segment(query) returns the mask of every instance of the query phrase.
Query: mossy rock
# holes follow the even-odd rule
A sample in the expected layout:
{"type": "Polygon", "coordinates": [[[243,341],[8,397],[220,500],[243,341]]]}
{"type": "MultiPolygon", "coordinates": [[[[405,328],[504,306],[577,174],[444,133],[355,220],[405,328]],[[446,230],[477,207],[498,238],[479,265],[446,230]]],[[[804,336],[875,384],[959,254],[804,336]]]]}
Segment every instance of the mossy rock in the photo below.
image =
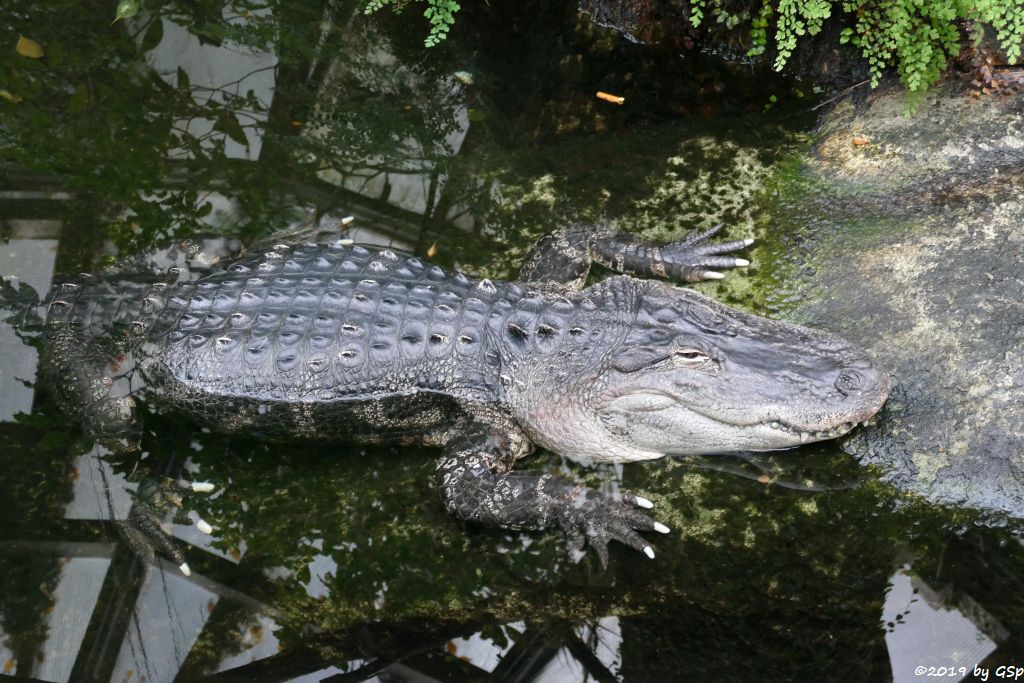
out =
{"type": "Polygon", "coordinates": [[[773,217],[785,243],[783,260],[771,275],[781,292],[776,306],[801,322],[833,330],[866,347],[894,373],[894,391],[874,427],[855,434],[843,446],[901,488],[934,502],[980,510],[995,520],[1024,517],[1024,288],[1020,261],[1024,240],[1024,107],[1019,98],[974,98],[947,84],[932,91],[915,116],[906,116],[904,95],[897,90],[883,91],[858,104],[847,100],[824,117],[810,155],[780,190],[773,217]]]}

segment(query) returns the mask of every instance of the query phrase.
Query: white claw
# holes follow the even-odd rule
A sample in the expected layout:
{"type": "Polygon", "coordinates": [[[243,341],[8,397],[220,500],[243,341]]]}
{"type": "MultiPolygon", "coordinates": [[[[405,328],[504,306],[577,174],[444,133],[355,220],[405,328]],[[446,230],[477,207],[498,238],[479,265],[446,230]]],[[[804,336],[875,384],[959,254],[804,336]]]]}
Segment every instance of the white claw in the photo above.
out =
{"type": "Polygon", "coordinates": [[[637,505],[643,508],[649,509],[654,507],[653,502],[641,496],[635,496],[635,501],[637,505]]]}
{"type": "Polygon", "coordinates": [[[740,267],[750,266],[750,261],[746,259],[740,258],[735,258],[735,266],[740,267]]]}
{"type": "Polygon", "coordinates": [[[349,246],[354,244],[354,240],[352,239],[344,238],[346,239],[340,239],[336,242],[342,246],[349,246]]]}
{"type": "Polygon", "coordinates": [[[744,240],[745,246],[749,246],[752,245],[755,241],[756,240],[752,238],[748,238],[744,240]]]}
{"type": "Polygon", "coordinates": [[[659,533],[666,534],[670,532],[669,528],[663,524],[659,522],[655,522],[653,529],[659,533]]]}
{"type": "Polygon", "coordinates": [[[705,271],[702,275],[703,279],[708,280],[713,280],[722,279],[726,276],[720,272],[712,271],[705,271]]]}
{"type": "Polygon", "coordinates": [[[187,577],[191,575],[191,570],[187,562],[179,565],[179,570],[187,577]]]}
{"type": "Polygon", "coordinates": [[[650,546],[645,546],[643,550],[643,551],[650,559],[654,559],[655,558],[655,554],[653,550],[650,546]]]}
{"type": "Polygon", "coordinates": [[[213,527],[203,519],[199,519],[196,523],[196,527],[203,533],[209,535],[213,533],[213,527]]]}
{"type": "Polygon", "coordinates": [[[214,484],[207,482],[192,482],[191,487],[194,492],[201,493],[207,493],[212,492],[215,488],[214,484]]]}
{"type": "Polygon", "coordinates": [[[341,224],[343,225],[347,225],[354,221],[355,220],[354,216],[347,216],[341,219],[341,224]]]}

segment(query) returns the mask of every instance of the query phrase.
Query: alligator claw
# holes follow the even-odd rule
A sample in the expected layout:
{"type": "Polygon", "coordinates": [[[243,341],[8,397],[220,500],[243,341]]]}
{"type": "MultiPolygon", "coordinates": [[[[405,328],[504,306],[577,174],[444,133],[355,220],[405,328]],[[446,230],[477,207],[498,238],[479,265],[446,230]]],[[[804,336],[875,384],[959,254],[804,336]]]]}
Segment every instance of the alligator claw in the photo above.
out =
{"type": "Polygon", "coordinates": [[[641,496],[633,495],[633,503],[642,508],[649,509],[653,508],[654,504],[652,501],[641,496]]]}
{"type": "Polygon", "coordinates": [[[578,550],[582,549],[584,534],[587,541],[597,554],[603,568],[607,568],[609,561],[608,543],[614,539],[654,559],[654,549],[637,531],[656,531],[667,534],[668,528],[635,508],[653,508],[653,503],[645,498],[631,494],[625,494],[620,501],[592,489],[575,488],[572,494],[566,498],[557,515],[559,522],[568,534],[571,549],[578,550]]]}

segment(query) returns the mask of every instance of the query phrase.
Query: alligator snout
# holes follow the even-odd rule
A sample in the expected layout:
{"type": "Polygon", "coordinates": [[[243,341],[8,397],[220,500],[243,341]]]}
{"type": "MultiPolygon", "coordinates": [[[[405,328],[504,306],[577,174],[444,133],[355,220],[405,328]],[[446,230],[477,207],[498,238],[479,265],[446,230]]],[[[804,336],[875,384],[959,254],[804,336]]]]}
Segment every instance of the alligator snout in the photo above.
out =
{"type": "Polygon", "coordinates": [[[866,419],[881,409],[888,396],[890,387],[890,375],[867,361],[866,363],[844,367],[839,373],[833,384],[836,391],[848,399],[850,404],[861,407],[866,419]]]}

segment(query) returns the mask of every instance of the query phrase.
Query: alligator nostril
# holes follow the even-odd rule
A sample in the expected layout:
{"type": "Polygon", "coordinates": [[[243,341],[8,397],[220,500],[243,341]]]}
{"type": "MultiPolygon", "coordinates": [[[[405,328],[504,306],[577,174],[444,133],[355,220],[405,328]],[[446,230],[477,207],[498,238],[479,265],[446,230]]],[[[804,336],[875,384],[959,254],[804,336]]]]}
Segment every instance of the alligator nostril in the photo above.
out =
{"type": "Polygon", "coordinates": [[[865,383],[864,377],[856,371],[848,368],[841,371],[834,384],[835,388],[844,395],[848,395],[861,389],[865,383]]]}

